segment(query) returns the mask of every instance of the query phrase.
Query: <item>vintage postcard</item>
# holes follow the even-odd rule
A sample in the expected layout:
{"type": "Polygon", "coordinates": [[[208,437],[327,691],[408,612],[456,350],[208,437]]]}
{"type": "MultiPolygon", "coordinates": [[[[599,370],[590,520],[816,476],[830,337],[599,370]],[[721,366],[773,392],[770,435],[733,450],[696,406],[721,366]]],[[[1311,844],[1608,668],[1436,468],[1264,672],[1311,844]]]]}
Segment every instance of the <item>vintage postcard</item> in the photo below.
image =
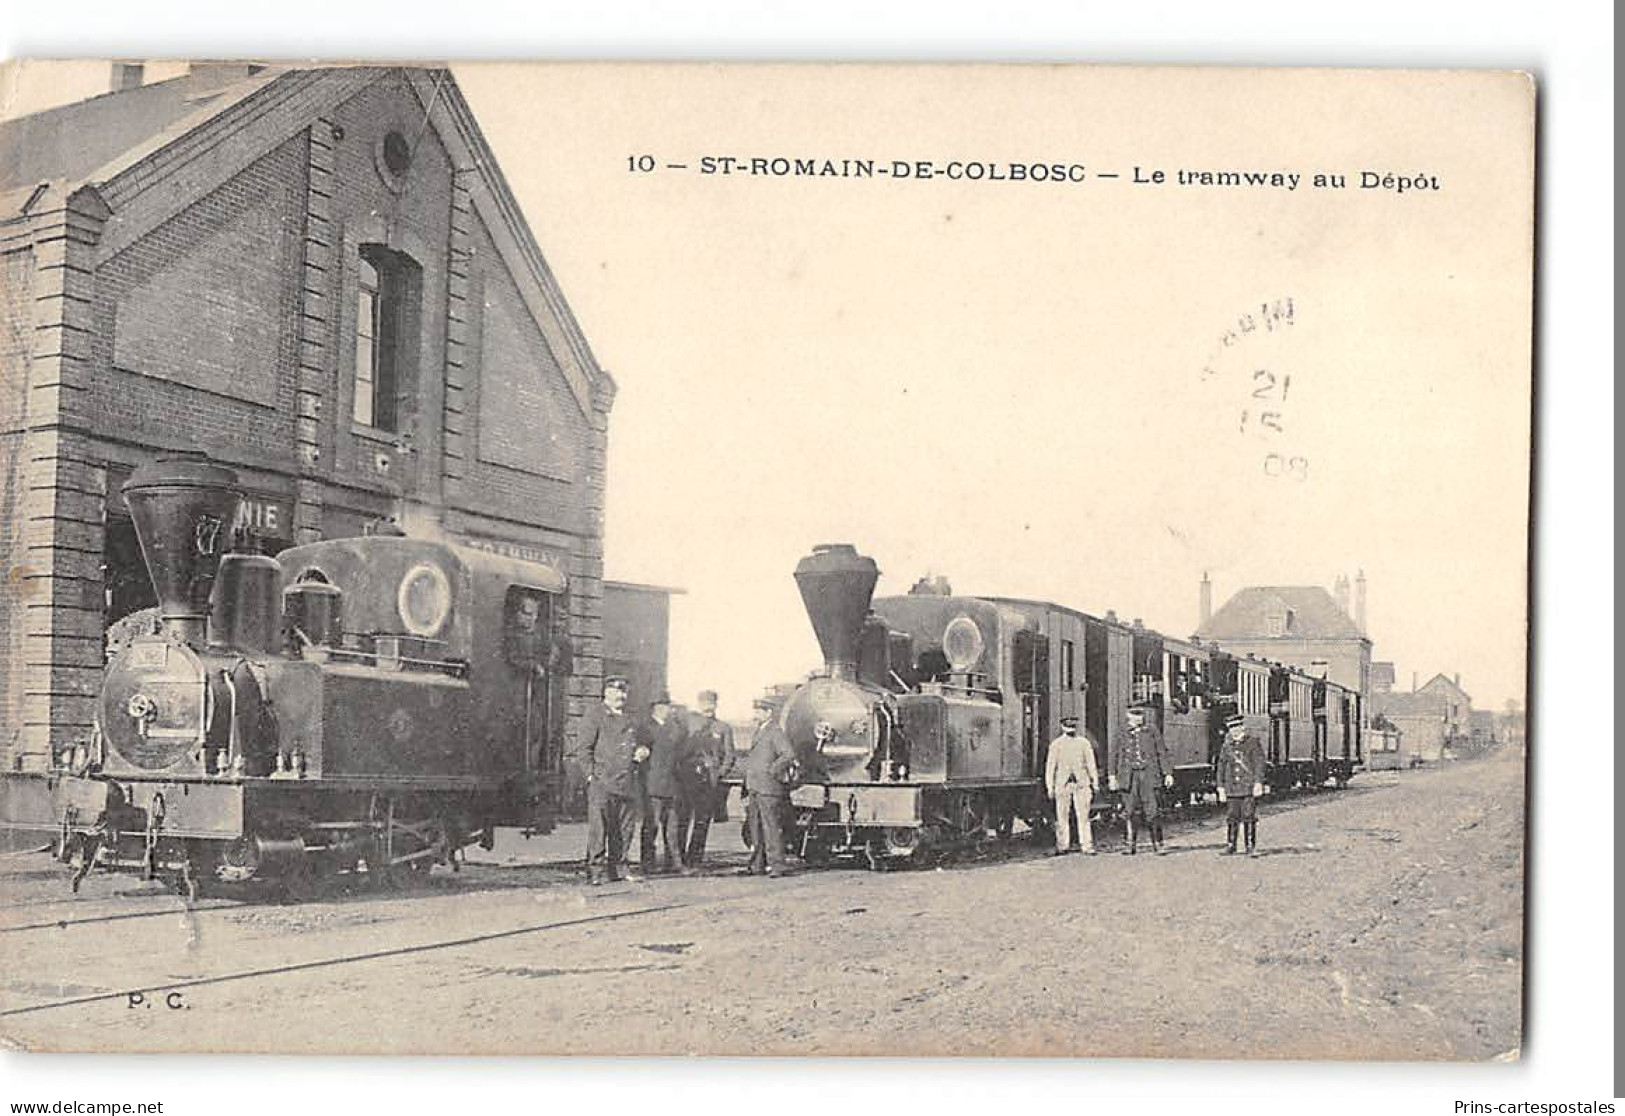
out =
{"type": "Polygon", "coordinates": [[[0,1036],[21,1051],[982,1056],[1511,1061],[1522,1049],[1535,88],[1528,73],[993,65],[310,64],[132,61],[10,63],[0,74],[0,655],[0,1036]]]}

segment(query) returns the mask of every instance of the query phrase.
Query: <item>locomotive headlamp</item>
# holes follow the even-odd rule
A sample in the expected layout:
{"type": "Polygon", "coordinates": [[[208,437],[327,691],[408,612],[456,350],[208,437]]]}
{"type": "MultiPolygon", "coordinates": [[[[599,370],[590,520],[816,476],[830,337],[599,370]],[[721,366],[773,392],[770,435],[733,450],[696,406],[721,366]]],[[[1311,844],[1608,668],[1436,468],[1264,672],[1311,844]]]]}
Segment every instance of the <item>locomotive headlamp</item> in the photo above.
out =
{"type": "Polygon", "coordinates": [[[449,582],[445,573],[439,566],[425,563],[414,566],[402,579],[397,598],[399,616],[408,633],[415,636],[426,638],[435,636],[445,624],[451,608],[451,595],[449,582]]]}
{"type": "Polygon", "coordinates": [[[981,656],[984,646],[982,634],[976,623],[968,617],[961,615],[949,622],[943,634],[943,650],[953,670],[960,672],[968,671],[981,656]]]}

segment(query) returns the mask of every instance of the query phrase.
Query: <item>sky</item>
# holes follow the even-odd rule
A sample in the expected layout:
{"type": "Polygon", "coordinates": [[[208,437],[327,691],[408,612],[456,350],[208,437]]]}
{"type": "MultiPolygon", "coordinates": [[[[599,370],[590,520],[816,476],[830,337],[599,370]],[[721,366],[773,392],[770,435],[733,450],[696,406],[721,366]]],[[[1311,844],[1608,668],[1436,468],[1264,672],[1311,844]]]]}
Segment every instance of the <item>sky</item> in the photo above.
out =
{"type": "Polygon", "coordinates": [[[682,587],[673,609],[671,680],[677,695],[714,685],[737,711],[765,684],[802,677],[819,658],[790,575],[796,560],[818,542],[851,542],[881,565],[881,594],[942,573],[959,592],[1032,596],[1134,618],[1181,637],[1198,624],[1198,579],[1208,570],[1218,604],[1247,584],[1321,584],[1365,570],[1375,658],[1396,660],[1400,680],[1456,672],[1481,707],[1524,697],[1531,278],[1529,88],[1513,76],[1020,68],[482,66],[455,71],[597,356],[621,388],[611,420],[606,549],[610,576],[682,587]],[[1123,177],[1071,185],[702,175],[692,169],[706,156],[1071,163],[1123,177]],[[1134,168],[1176,179],[1179,169],[1301,172],[1297,190],[1133,185],[1134,168]],[[1359,190],[1359,170],[1438,179],[1438,191],[1359,190]],[[1273,398],[1282,433],[1258,430],[1256,389],[1273,398]],[[1347,189],[1313,191],[1307,176],[1318,170],[1351,176],[1347,189]],[[1243,332],[1242,318],[1274,308],[1277,328],[1243,332]],[[655,172],[629,171],[628,158],[648,154],[655,172]]]}
{"type": "MultiPolygon", "coordinates": [[[[762,687],[815,669],[819,655],[790,573],[814,543],[848,541],[879,562],[883,595],[940,573],[961,593],[1031,596],[1133,618],[1180,637],[1196,629],[1200,576],[1213,577],[1216,606],[1248,584],[1322,584],[1365,571],[1374,658],[1395,661],[1400,682],[1457,672],[1480,708],[1524,698],[1531,301],[1529,88],[1516,75],[1027,67],[469,65],[453,70],[596,356],[620,387],[610,425],[607,576],[672,586],[671,686],[680,699],[705,686],[723,691],[723,713],[742,714],[762,687]],[[1076,184],[699,174],[704,156],[1080,165],[1076,184]],[[1181,172],[1297,173],[1297,188],[1179,185],[1181,172]],[[1360,189],[1361,170],[1438,182],[1439,189],[1360,189]],[[1314,172],[1346,175],[1344,189],[1314,188],[1314,172]]],[[[26,80],[13,90],[18,111],[36,106],[26,80]]]]}

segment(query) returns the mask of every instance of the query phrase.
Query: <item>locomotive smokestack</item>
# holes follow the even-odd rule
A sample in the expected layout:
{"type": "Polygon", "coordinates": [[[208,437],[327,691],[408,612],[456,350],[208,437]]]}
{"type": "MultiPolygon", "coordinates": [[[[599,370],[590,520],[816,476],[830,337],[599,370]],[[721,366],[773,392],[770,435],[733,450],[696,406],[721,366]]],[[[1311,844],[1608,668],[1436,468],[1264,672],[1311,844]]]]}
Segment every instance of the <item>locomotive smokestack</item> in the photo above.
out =
{"type": "Polygon", "coordinates": [[[188,644],[202,645],[211,592],[220,556],[227,549],[240,504],[236,475],[198,452],[165,456],[136,470],[122,488],[159,604],[160,617],[165,627],[188,644]]]}
{"type": "Polygon", "coordinates": [[[794,576],[825,659],[826,669],[832,678],[849,680],[855,678],[862,627],[880,571],[873,560],[859,554],[850,544],[823,544],[815,547],[813,552],[798,563],[794,576]]]}

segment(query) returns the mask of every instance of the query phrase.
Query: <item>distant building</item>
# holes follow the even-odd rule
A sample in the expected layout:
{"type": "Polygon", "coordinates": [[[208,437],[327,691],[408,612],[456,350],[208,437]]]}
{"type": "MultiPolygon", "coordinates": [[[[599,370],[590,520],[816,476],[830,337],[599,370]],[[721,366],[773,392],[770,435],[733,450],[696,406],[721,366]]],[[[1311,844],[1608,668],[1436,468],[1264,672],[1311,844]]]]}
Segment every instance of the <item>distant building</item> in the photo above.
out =
{"type": "Polygon", "coordinates": [[[1421,686],[1416,686],[1410,691],[1379,690],[1372,695],[1371,716],[1384,716],[1404,733],[1404,750],[1414,761],[1431,762],[1473,754],[1483,750],[1498,740],[1493,715],[1473,711],[1471,696],[1462,688],[1459,675],[1449,676],[1439,673],[1421,686]]]}
{"type": "MultiPolygon", "coordinates": [[[[1204,616],[1196,635],[1235,655],[1252,654],[1298,668],[1358,691],[1369,702],[1371,691],[1371,641],[1330,591],[1317,586],[1257,586],[1241,589],[1216,612],[1204,616]]],[[[1355,583],[1357,615],[1364,614],[1365,580],[1362,573],[1355,583]]],[[[1211,584],[1204,575],[1202,586],[1203,613],[1211,599],[1211,584]]],[[[1339,593],[1346,602],[1347,578],[1339,581],[1339,593]]]]}
{"type": "Polygon", "coordinates": [[[1393,726],[1402,734],[1403,762],[1384,766],[1410,766],[1418,762],[1437,762],[1446,757],[1446,748],[1450,738],[1449,702],[1437,693],[1399,691],[1373,694],[1371,712],[1374,721],[1380,720],[1393,726]]]}
{"type": "Polygon", "coordinates": [[[1441,673],[1436,675],[1416,692],[1437,696],[1445,703],[1449,738],[1466,740],[1470,734],[1470,719],[1472,711],[1472,698],[1461,687],[1459,673],[1450,679],[1441,673]]]}

